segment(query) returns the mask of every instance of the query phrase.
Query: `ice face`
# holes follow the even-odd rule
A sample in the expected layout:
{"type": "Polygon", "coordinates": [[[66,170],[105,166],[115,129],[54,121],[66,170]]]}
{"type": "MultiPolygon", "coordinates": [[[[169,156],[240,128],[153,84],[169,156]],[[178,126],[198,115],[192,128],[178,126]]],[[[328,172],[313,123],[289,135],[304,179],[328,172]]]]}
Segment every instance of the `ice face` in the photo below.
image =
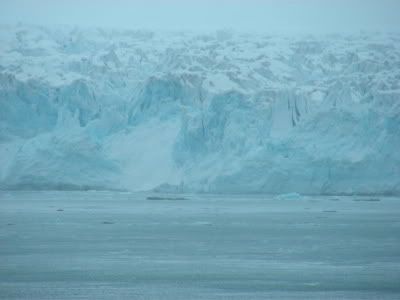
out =
{"type": "Polygon", "coordinates": [[[363,34],[340,36],[292,37],[234,34],[157,33],[145,31],[112,31],[97,29],[28,27],[20,25],[0,28],[0,188],[69,189],[118,189],[139,190],[156,188],[177,191],[295,193],[317,194],[356,193],[400,193],[400,129],[400,37],[395,34],[363,34]]]}

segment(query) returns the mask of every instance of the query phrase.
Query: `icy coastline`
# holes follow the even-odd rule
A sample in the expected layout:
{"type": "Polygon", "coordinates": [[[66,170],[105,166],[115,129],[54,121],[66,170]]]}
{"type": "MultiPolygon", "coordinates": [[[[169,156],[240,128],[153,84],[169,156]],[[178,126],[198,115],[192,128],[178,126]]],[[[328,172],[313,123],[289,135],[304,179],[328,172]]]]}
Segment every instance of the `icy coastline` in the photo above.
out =
{"type": "Polygon", "coordinates": [[[395,34],[372,34],[286,37],[235,33],[222,31],[204,34],[69,28],[51,28],[18,25],[0,27],[0,189],[91,189],[189,191],[210,193],[393,194],[400,194],[400,74],[400,36],[395,34]]]}

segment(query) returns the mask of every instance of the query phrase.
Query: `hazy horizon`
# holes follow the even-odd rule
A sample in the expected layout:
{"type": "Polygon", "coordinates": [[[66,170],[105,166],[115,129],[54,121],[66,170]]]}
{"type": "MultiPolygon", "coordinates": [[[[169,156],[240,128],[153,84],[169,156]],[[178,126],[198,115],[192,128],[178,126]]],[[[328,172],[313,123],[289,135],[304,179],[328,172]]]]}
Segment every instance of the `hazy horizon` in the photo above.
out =
{"type": "Polygon", "coordinates": [[[400,9],[400,1],[390,0],[341,0],[333,1],[299,0],[267,1],[255,0],[246,1],[232,0],[210,1],[212,0],[186,2],[181,0],[149,0],[145,1],[109,0],[88,0],[83,3],[77,0],[63,1],[37,0],[4,0],[0,5],[0,23],[5,24],[24,23],[42,25],[74,25],[88,27],[135,28],[158,30],[176,30],[205,31],[219,29],[231,29],[237,31],[266,32],[277,33],[347,33],[363,31],[398,31],[400,27],[400,19],[397,14],[400,9]]]}

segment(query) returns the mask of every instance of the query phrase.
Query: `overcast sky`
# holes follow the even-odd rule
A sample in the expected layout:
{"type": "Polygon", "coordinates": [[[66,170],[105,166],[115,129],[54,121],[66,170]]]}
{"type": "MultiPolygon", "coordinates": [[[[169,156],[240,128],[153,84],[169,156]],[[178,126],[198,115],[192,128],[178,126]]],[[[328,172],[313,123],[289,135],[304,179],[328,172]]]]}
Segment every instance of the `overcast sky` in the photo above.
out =
{"type": "Polygon", "coordinates": [[[0,23],[12,23],[21,22],[31,24],[60,24],[125,28],[138,28],[176,30],[210,30],[224,28],[229,28],[240,31],[283,32],[323,33],[332,32],[352,32],[361,30],[400,31],[400,0],[227,0],[56,0],[0,0],[0,23]]]}

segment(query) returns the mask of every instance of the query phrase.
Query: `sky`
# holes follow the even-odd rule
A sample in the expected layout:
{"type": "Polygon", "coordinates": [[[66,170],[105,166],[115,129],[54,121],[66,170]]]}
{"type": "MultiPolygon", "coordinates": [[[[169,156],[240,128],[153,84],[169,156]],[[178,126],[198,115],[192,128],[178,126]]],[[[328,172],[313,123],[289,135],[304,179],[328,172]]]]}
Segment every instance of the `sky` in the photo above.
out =
{"type": "Polygon", "coordinates": [[[248,31],[282,33],[322,33],[372,31],[400,31],[400,0],[14,0],[0,0],[0,23],[5,24],[21,22],[29,24],[62,25],[77,25],[89,27],[138,28],[160,30],[185,30],[196,31],[222,29],[232,29],[238,31],[248,31]]]}

